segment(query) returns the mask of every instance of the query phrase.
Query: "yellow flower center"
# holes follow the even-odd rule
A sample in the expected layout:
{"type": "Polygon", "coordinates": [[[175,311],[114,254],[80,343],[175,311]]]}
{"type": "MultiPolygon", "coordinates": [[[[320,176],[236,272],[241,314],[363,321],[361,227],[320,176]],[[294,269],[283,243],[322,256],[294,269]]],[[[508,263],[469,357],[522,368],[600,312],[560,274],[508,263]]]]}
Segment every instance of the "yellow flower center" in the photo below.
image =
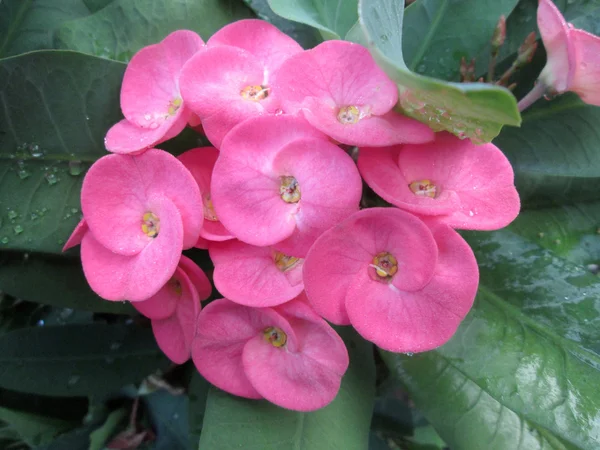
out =
{"type": "Polygon", "coordinates": [[[287,341],[287,336],[284,331],[277,327],[268,327],[263,331],[263,335],[265,339],[269,342],[275,347],[279,348],[284,346],[287,341]]]}
{"type": "Polygon", "coordinates": [[[360,109],[356,106],[350,105],[348,106],[341,107],[337,115],[337,119],[340,123],[345,124],[353,124],[357,123],[360,119],[360,109]]]}
{"type": "Polygon", "coordinates": [[[173,277],[167,282],[167,286],[178,296],[182,296],[182,287],[181,282],[174,277],[173,277]]]}
{"type": "Polygon", "coordinates": [[[160,220],[158,216],[151,212],[146,212],[142,218],[142,222],[141,227],[143,232],[148,236],[153,238],[157,237],[160,229],[160,220]]]}
{"type": "Polygon", "coordinates": [[[214,207],[211,199],[211,195],[207,193],[204,197],[203,208],[204,216],[206,220],[217,222],[218,218],[214,210],[214,207]]]}
{"type": "Polygon", "coordinates": [[[281,272],[285,272],[291,269],[297,265],[301,258],[290,256],[278,251],[274,251],[273,258],[275,263],[277,267],[281,272]]]}
{"type": "Polygon", "coordinates": [[[292,176],[281,176],[280,179],[280,194],[282,199],[287,203],[297,203],[301,198],[301,194],[299,185],[297,180],[292,176]]]}
{"type": "Polygon", "coordinates": [[[420,196],[434,198],[437,196],[437,187],[432,181],[427,179],[422,179],[424,180],[420,180],[414,181],[408,185],[410,189],[415,195],[420,196]]]}
{"type": "Polygon", "coordinates": [[[391,253],[387,252],[383,252],[378,254],[373,258],[373,262],[369,265],[372,269],[372,274],[374,279],[381,281],[389,282],[398,271],[398,265],[397,260],[391,253]]]}
{"type": "Polygon", "coordinates": [[[248,85],[241,90],[240,94],[244,99],[257,102],[262,100],[268,97],[268,93],[269,89],[267,86],[259,85],[248,85]]]}
{"type": "Polygon", "coordinates": [[[175,115],[176,113],[180,108],[183,102],[181,98],[178,97],[174,99],[169,103],[168,112],[168,114],[171,116],[175,115]]]}

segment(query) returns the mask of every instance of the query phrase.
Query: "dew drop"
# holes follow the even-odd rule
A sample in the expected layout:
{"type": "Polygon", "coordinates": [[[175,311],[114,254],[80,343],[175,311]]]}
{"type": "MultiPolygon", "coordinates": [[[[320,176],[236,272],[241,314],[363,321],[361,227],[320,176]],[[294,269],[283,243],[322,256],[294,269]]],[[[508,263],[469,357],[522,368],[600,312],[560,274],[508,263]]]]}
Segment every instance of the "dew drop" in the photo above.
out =
{"type": "Polygon", "coordinates": [[[35,213],[31,213],[30,218],[32,220],[37,220],[39,216],[37,216],[39,215],[35,213]]]}
{"type": "Polygon", "coordinates": [[[15,234],[17,235],[21,234],[24,230],[22,226],[20,225],[16,225],[13,229],[15,234]]]}
{"type": "Polygon", "coordinates": [[[46,173],[45,175],[46,181],[47,181],[49,185],[53,185],[57,183],[58,181],[58,180],[57,176],[53,173],[46,173]]]}
{"type": "Polygon", "coordinates": [[[110,349],[114,351],[114,350],[118,350],[121,346],[122,344],[119,342],[114,342],[110,344],[110,349]]]}
{"type": "Polygon", "coordinates": [[[75,214],[79,212],[80,211],[76,208],[71,208],[71,210],[70,210],[72,214],[75,214]]]}
{"type": "Polygon", "coordinates": [[[39,145],[31,143],[28,147],[28,148],[30,155],[34,158],[38,158],[42,156],[43,156],[44,152],[40,149],[39,145]]]}
{"type": "Polygon", "coordinates": [[[74,375],[69,378],[68,383],[69,386],[73,386],[73,385],[77,384],[80,379],[80,376],[74,375]]]}
{"type": "Polygon", "coordinates": [[[424,73],[426,69],[426,66],[423,64],[422,64],[418,66],[417,71],[420,73],[424,73]]]}
{"type": "Polygon", "coordinates": [[[41,319],[36,323],[36,327],[37,326],[41,327],[45,325],[45,321],[42,319],[41,319]]]}
{"type": "Polygon", "coordinates": [[[18,177],[23,180],[31,176],[31,173],[25,169],[20,169],[17,173],[18,177]]]}
{"type": "Polygon", "coordinates": [[[83,166],[81,162],[82,161],[70,161],[68,166],[69,168],[69,174],[73,176],[77,176],[81,174],[83,171],[83,166]]]}
{"type": "Polygon", "coordinates": [[[0,240],[0,242],[3,244],[8,244],[9,240],[9,238],[5,236],[0,240]]]}
{"type": "Polygon", "coordinates": [[[7,216],[8,214],[8,218],[12,220],[18,217],[18,213],[17,212],[13,210],[9,210],[7,216]]]}
{"type": "Polygon", "coordinates": [[[408,352],[404,354],[407,355],[405,356],[411,357],[415,354],[411,352],[408,352]]]}

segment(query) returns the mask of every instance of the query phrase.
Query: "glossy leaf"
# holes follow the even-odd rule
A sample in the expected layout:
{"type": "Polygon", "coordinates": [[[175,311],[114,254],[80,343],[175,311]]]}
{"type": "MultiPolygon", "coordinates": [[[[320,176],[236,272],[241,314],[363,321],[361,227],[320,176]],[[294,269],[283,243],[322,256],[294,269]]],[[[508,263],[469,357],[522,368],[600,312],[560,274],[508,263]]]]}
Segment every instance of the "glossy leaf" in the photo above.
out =
{"type": "MultiPolygon", "coordinates": [[[[0,95],[4,106],[0,111],[0,157],[7,172],[5,160],[10,158],[15,165],[18,160],[81,161],[93,161],[106,153],[103,141],[107,129],[120,119],[119,92],[125,64],[71,52],[57,51],[40,51],[0,61],[0,95]]],[[[8,188],[2,185],[2,193],[8,188]]]]}
{"type": "Polygon", "coordinates": [[[240,1],[228,0],[114,0],[104,8],[86,18],[75,20],[64,24],[56,33],[56,43],[59,48],[70,49],[103,57],[127,62],[142,47],[159,42],[170,33],[179,29],[187,29],[197,32],[205,41],[215,32],[228,23],[253,16],[250,10],[240,1]]]}
{"type": "Polygon", "coordinates": [[[245,3],[256,13],[258,17],[271,23],[298,42],[303,48],[308,49],[313,47],[320,43],[322,40],[318,32],[312,27],[305,24],[288,20],[274,13],[267,0],[244,0],[245,3]]]}
{"type": "Polygon", "coordinates": [[[403,7],[405,3],[391,0],[380,0],[373,2],[362,0],[359,4],[359,21],[367,43],[375,60],[397,84],[400,92],[399,103],[404,113],[427,124],[436,131],[447,130],[462,138],[468,137],[477,142],[487,142],[496,137],[504,124],[519,126],[521,120],[514,96],[506,89],[481,83],[450,83],[416,74],[408,69],[403,59],[402,42],[403,7]]]}
{"type": "Polygon", "coordinates": [[[0,337],[0,386],[12,390],[49,395],[74,396],[102,395],[115,390],[129,383],[138,382],[157,370],[166,368],[169,364],[156,345],[150,328],[140,328],[133,325],[112,325],[97,323],[93,324],[27,328],[10,332],[0,337]]]}
{"type": "MultiPolygon", "coordinates": [[[[583,268],[561,257],[559,253],[541,247],[530,237],[535,226],[544,232],[544,221],[537,222],[542,216],[537,212],[523,214],[522,220],[507,230],[490,233],[465,233],[478,258],[481,274],[480,289],[475,306],[452,340],[438,350],[410,357],[385,353],[384,358],[407,385],[416,403],[453,449],[596,449],[600,443],[598,415],[600,400],[597,386],[600,381],[600,279],[583,268]]],[[[554,228],[569,226],[567,221],[554,224],[554,228]]]]}
{"type": "Polygon", "coordinates": [[[447,80],[458,81],[460,62],[463,57],[468,61],[479,54],[482,48],[489,48],[489,44],[496,25],[501,15],[508,16],[517,4],[519,0],[421,0],[411,4],[405,11],[402,45],[404,60],[411,71],[447,80]],[[467,39],[464,33],[465,26],[469,31],[467,39]]]}
{"type": "Polygon", "coordinates": [[[600,185],[600,135],[597,130],[600,119],[600,108],[583,103],[574,93],[561,96],[550,102],[542,100],[524,113],[521,129],[506,127],[494,142],[509,158],[515,171],[517,185],[522,201],[532,206],[566,203],[572,203],[597,199],[600,185]]]}
{"type": "MultiPolygon", "coordinates": [[[[0,260],[0,290],[15,297],[29,301],[58,307],[97,312],[120,314],[134,314],[136,310],[128,303],[106,301],[97,296],[89,287],[84,275],[79,260],[69,260],[65,258],[48,258],[35,254],[25,256],[5,254],[0,260]]],[[[77,250],[73,250],[76,254],[77,250]]]]}
{"type": "Polygon", "coordinates": [[[80,215],[79,194],[83,175],[90,162],[106,154],[103,141],[107,129],[120,118],[119,98],[120,84],[126,65],[72,52],[43,51],[28,54],[0,61],[0,96],[4,107],[0,109],[0,246],[5,249],[59,253],[64,243],[79,220],[80,215]]]}
{"type": "Polygon", "coordinates": [[[275,13],[287,19],[305,24],[318,29],[324,39],[342,39],[357,21],[358,17],[357,12],[357,0],[267,0],[270,6],[275,13]]]}
{"type": "Polygon", "coordinates": [[[84,0],[4,0],[0,5],[0,58],[2,58],[36,50],[53,48],[53,31],[66,21],[87,16],[92,12],[84,0]]]}
{"type": "Polygon", "coordinates": [[[283,409],[265,401],[249,400],[230,395],[215,388],[211,388],[208,397],[199,448],[203,450],[213,450],[227,448],[259,448],[263,450],[275,450],[283,448],[342,448],[346,450],[364,450],[367,444],[374,394],[374,368],[371,344],[366,342],[351,330],[337,328],[347,343],[350,354],[350,367],[343,379],[341,388],[335,400],[329,405],[315,412],[303,413],[283,409]]]}

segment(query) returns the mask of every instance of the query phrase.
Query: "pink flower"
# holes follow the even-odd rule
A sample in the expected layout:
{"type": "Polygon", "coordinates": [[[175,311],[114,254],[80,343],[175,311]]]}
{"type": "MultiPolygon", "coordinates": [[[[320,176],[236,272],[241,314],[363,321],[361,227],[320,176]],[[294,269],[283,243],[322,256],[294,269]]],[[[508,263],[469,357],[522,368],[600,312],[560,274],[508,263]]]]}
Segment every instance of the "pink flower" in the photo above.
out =
{"type": "Polygon", "coordinates": [[[64,252],[75,246],[80,245],[83,238],[85,234],[89,229],[85,220],[86,219],[81,219],[63,247],[61,252],[64,252]]]}
{"type": "Polygon", "coordinates": [[[470,247],[459,235],[445,224],[431,220],[425,223],[409,213],[393,208],[373,208],[358,212],[337,226],[327,231],[317,240],[307,256],[304,266],[304,278],[307,297],[317,313],[335,324],[351,324],[364,338],[389,351],[398,352],[419,352],[436,348],[449,340],[472,305],[478,287],[478,267],[470,247]]]}
{"type": "Polygon", "coordinates": [[[281,66],[275,81],[275,89],[280,97],[284,111],[288,113],[302,113],[311,124],[334,139],[345,144],[363,146],[383,146],[401,143],[418,143],[427,142],[433,139],[433,133],[426,125],[392,111],[398,100],[398,88],[377,65],[366,48],[346,41],[327,41],[314,48],[291,57],[281,66]]]}
{"type": "Polygon", "coordinates": [[[207,43],[207,50],[197,54],[186,64],[181,77],[181,88],[186,103],[200,118],[207,137],[219,149],[224,136],[236,125],[249,117],[276,112],[280,106],[277,93],[272,86],[273,80],[281,63],[291,55],[301,52],[302,48],[292,39],[267,22],[256,20],[243,20],[231,24],[218,31],[207,43]]]}
{"type": "Polygon", "coordinates": [[[145,47],[135,54],[128,65],[125,73],[121,90],[121,108],[125,118],[110,129],[105,139],[106,149],[116,153],[135,153],[172,138],[181,132],[190,118],[190,113],[185,106],[179,88],[179,76],[184,63],[205,45],[202,40],[194,31],[180,30],[169,34],[162,42],[145,47]]]}
{"type": "Polygon", "coordinates": [[[540,76],[540,80],[548,87],[559,93],[570,91],[576,92],[584,102],[600,107],[600,38],[594,35],[573,27],[567,23],[559,10],[551,0],[539,0],[537,16],[538,25],[547,54],[547,62],[540,76]]]}
{"type": "Polygon", "coordinates": [[[512,167],[502,152],[493,144],[474,145],[470,140],[461,140],[448,133],[437,133],[435,142],[418,145],[409,145],[381,148],[361,148],[358,161],[359,170],[367,184],[382,198],[398,207],[419,215],[434,216],[454,228],[467,229],[492,230],[502,228],[514,220],[519,213],[520,201],[515,185],[512,167]]]}
{"type": "Polygon", "coordinates": [[[229,133],[223,142],[220,155],[214,167],[211,190],[215,210],[219,219],[228,230],[241,241],[258,246],[273,246],[290,256],[302,257],[320,234],[358,209],[362,186],[360,176],[352,159],[342,150],[328,141],[326,137],[301,118],[287,115],[277,116],[270,115],[252,118],[240,124],[229,133]]]}
{"type": "Polygon", "coordinates": [[[200,232],[201,238],[210,241],[221,241],[233,239],[231,233],[222,225],[214,211],[210,187],[213,169],[219,155],[219,151],[212,147],[203,147],[190,150],[180,155],[178,158],[191,173],[198,184],[203,197],[204,211],[204,224],[200,232]]]}
{"type": "Polygon", "coordinates": [[[217,387],[235,395],[257,399],[263,398],[282,407],[300,411],[311,411],[325,406],[335,398],[341,383],[341,379],[349,364],[348,354],[343,341],[327,323],[313,312],[301,298],[275,308],[252,308],[236,304],[226,299],[216,300],[204,308],[198,318],[197,335],[193,343],[192,358],[200,374],[217,387]]]}
{"type": "Polygon", "coordinates": [[[100,296],[108,300],[120,300],[141,301],[153,296],[171,277],[175,271],[183,248],[190,248],[197,242],[203,219],[201,195],[197,184],[188,170],[173,156],[160,150],[151,149],[138,156],[116,155],[107,155],[96,162],[87,173],[82,186],[81,201],[85,222],[89,228],[81,240],[81,255],[84,272],[91,287],[100,296]]]}
{"type": "Polygon", "coordinates": [[[227,242],[213,243],[209,246],[210,257],[215,267],[213,278],[217,290],[225,297],[239,304],[256,307],[275,306],[286,302],[298,296],[304,289],[302,281],[302,269],[303,259],[290,256],[269,247],[257,247],[236,240],[227,242]]]}
{"type": "Polygon", "coordinates": [[[131,303],[142,314],[151,319],[152,327],[157,343],[165,355],[176,364],[182,364],[190,358],[192,341],[195,335],[196,320],[201,308],[200,301],[209,297],[212,290],[211,284],[202,270],[190,259],[182,255],[177,268],[171,278],[155,295],[144,301],[131,303]]]}

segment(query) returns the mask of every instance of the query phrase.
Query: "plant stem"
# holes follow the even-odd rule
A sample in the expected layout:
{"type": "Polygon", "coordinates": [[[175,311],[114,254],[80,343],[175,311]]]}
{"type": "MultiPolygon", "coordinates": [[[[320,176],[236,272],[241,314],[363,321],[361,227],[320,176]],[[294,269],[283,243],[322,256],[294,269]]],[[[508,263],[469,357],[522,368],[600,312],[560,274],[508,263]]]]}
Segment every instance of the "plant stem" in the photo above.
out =
{"type": "Polygon", "coordinates": [[[544,83],[540,81],[538,81],[532,90],[524,97],[518,102],[518,108],[520,112],[524,111],[526,109],[534,103],[544,95],[546,91],[546,87],[544,83]]]}

